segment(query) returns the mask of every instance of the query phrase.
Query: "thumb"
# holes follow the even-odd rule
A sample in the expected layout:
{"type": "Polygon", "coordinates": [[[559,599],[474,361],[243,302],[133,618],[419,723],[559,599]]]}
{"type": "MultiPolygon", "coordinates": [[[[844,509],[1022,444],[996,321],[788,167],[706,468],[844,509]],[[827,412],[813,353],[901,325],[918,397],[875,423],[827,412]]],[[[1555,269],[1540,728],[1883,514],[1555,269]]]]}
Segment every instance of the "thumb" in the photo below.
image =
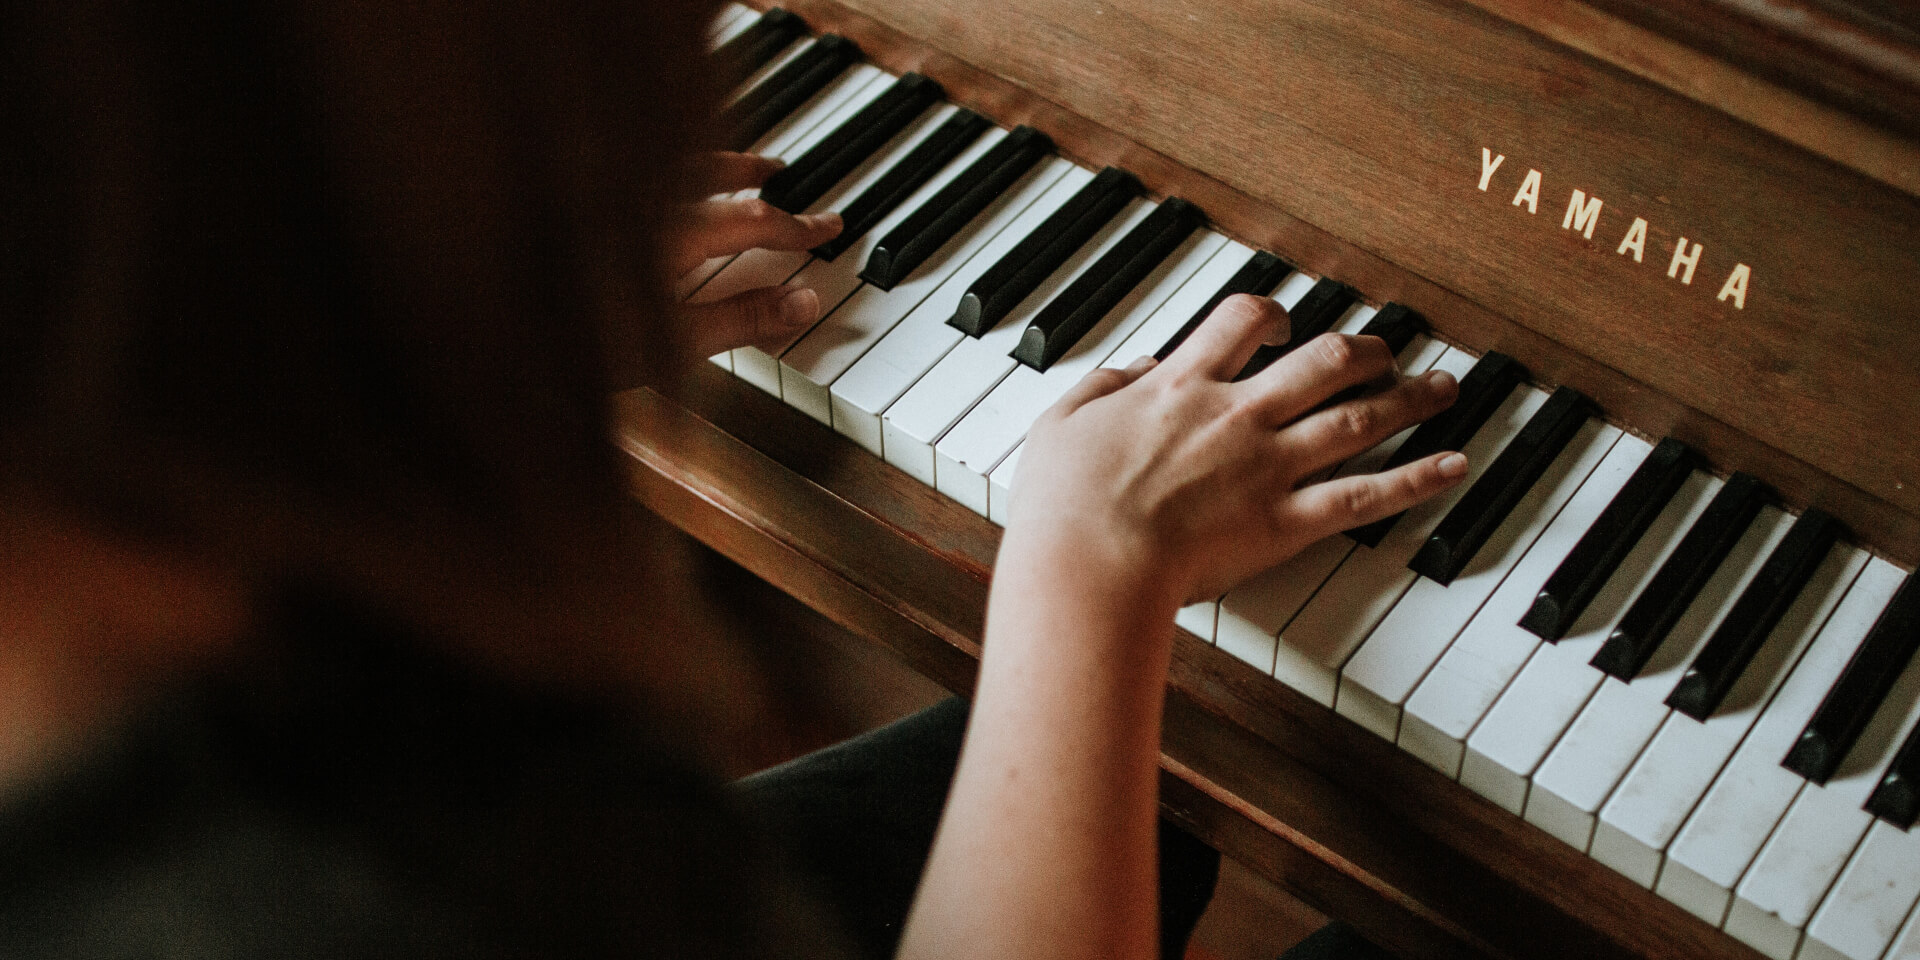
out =
{"type": "Polygon", "coordinates": [[[681,306],[683,341],[695,356],[709,356],[743,346],[781,346],[802,334],[818,319],[820,308],[819,296],[809,288],[782,285],[753,289],[713,303],[681,306]]]}

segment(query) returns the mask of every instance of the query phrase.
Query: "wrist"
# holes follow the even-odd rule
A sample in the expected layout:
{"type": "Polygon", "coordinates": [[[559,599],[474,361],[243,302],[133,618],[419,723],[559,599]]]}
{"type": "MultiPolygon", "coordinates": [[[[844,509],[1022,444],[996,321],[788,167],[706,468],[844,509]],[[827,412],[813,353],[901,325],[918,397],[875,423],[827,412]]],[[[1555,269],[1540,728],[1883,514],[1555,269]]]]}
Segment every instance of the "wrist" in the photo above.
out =
{"type": "Polygon", "coordinates": [[[1058,603],[1125,618],[1136,626],[1170,624],[1179,607],[1186,602],[1185,590],[1175,573],[1142,546],[1113,536],[1068,536],[1030,526],[1009,527],[996,559],[995,584],[1017,585],[1022,594],[1053,598],[1058,603]]]}

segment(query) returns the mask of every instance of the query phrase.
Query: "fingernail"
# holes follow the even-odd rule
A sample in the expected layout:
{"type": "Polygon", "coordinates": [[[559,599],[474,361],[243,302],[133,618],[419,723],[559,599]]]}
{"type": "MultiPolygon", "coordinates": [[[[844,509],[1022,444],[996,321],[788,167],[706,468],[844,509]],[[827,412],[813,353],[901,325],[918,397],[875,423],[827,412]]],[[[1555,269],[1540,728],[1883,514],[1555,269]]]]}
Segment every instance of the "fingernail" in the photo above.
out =
{"type": "Polygon", "coordinates": [[[1457,391],[1457,382],[1455,378],[1450,372],[1443,370],[1433,370],[1426,373],[1427,386],[1437,394],[1450,394],[1457,391]]]}
{"type": "Polygon", "coordinates": [[[811,288],[796,288],[782,297],[779,303],[780,318],[787,326],[798,326],[812,321],[817,315],[819,307],[819,297],[811,288]]]}
{"type": "Polygon", "coordinates": [[[1438,468],[1443,477],[1456,478],[1463,476],[1467,471],[1467,460],[1463,454],[1455,452],[1446,456],[1439,461],[1438,468]]]}
{"type": "Polygon", "coordinates": [[[830,225],[836,229],[843,227],[841,214],[830,212],[825,213],[800,215],[797,219],[809,229],[820,228],[830,225]]]}

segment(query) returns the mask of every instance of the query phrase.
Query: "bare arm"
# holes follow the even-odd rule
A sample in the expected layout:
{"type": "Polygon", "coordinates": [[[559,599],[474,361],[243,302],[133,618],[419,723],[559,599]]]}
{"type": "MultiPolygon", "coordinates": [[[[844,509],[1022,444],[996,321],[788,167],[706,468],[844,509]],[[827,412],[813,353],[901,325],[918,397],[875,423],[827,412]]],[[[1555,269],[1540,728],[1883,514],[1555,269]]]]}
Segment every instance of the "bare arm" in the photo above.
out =
{"type": "Polygon", "coordinates": [[[1348,386],[1394,379],[1392,355],[1378,338],[1323,336],[1243,383],[1229,382],[1259,344],[1280,332],[1285,314],[1268,299],[1232,297],[1167,361],[1093,373],[1036,424],[1021,463],[989,602],[986,643],[972,718],[953,789],[903,941],[902,956],[1148,958],[1157,950],[1156,772],[1163,693],[1178,605],[1214,595],[1328,534],[1395,513],[1453,485],[1465,471],[1464,459],[1440,454],[1381,475],[1307,484],[1309,478],[1451,404],[1457,387],[1446,374],[1404,380],[1363,399],[1315,413],[1319,403],[1348,386]]]}

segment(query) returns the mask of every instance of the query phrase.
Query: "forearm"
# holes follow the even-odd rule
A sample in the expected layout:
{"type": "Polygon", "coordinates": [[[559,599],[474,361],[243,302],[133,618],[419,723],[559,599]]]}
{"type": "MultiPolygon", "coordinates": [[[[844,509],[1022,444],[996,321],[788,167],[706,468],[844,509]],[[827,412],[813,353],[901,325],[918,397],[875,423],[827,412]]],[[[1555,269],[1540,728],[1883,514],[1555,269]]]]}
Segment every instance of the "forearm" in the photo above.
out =
{"type": "Polygon", "coordinates": [[[1238,376],[1261,343],[1284,341],[1284,314],[1273,301],[1242,295],[1227,298],[1163,365],[1148,358],[1088,375],[1034,424],[1021,460],[989,605],[986,644],[972,720],[952,793],[902,946],[907,956],[1150,957],[1157,946],[1156,759],[1175,607],[1190,596],[1214,596],[1325,536],[1398,513],[1461,480],[1464,458],[1435,455],[1385,472],[1315,481],[1333,467],[1451,404],[1457,389],[1446,373],[1399,380],[1391,350],[1378,338],[1325,334],[1248,379],[1238,376]],[[1357,386],[1393,385],[1323,410],[1325,401],[1357,386]]]}
{"type": "Polygon", "coordinates": [[[1036,957],[1150,957],[1157,948],[1157,877],[1154,836],[1157,807],[1157,760],[1163,689],[1172,640],[1174,602],[1153,586],[1089,569],[1083,558],[1040,556],[1046,548],[1012,541],[1003,552],[988,612],[987,637],[970,728],[938,838],[902,945],[903,956],[928,957],[956,951],[977,956],[1036,957]]]}

